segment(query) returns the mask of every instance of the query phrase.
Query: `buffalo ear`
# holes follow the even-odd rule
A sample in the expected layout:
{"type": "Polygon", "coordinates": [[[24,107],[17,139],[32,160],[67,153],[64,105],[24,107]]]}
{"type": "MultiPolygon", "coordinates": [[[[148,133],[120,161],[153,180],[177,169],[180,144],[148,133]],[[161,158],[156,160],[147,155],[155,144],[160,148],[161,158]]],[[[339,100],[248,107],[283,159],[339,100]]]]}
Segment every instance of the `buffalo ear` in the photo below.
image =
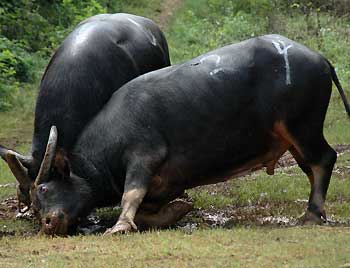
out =
{"type": "Polygon", "coordinates": [[[69,160],[67,156],[67,154],[63,149],[59,149],[56,153],[54,163],[54,165],[57,171],[65,178],[71,177],[70,176],[70,171],[69,160]]]}

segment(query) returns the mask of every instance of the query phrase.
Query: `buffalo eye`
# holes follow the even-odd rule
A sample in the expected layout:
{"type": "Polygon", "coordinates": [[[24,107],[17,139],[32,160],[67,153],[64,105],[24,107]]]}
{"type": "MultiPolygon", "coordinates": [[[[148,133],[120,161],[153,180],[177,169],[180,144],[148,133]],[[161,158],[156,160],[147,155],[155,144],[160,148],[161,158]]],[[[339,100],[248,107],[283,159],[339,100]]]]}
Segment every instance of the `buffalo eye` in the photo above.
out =
{"type": "Polygon", "coordinates": [[[44,194],[48,191],[48,187],[44,185],[39,185],[38,189],[39,193],[44,194]]]}

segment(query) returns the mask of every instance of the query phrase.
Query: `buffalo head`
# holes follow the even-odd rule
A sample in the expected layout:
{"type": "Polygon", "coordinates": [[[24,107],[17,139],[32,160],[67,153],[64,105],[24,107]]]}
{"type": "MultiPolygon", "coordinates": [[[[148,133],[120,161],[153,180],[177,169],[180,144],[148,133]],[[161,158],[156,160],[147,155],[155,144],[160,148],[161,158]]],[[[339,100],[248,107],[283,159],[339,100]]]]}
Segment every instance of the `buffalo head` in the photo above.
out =
{"type": "Polygon", "coordinates": [[[78,176],[71,174],[68,159],[64,151],[57,150],[57,139],[58,135],[56,127],[52,126],[43,160],[40,165],[36,178],[33,180],[29,175],[31,165],[29,157],[25,157],[9,149],[1,148],[1,155],[5,160],[19,183],[17,190],[18,200],[29,207],[31,205],[42,226],[41,232],[50,235],[63,235],[67,234],[69,228],[75,225],[79,216],[84,209],[86,202],[84,202],[89,193],[89,190],[78,176]]]}

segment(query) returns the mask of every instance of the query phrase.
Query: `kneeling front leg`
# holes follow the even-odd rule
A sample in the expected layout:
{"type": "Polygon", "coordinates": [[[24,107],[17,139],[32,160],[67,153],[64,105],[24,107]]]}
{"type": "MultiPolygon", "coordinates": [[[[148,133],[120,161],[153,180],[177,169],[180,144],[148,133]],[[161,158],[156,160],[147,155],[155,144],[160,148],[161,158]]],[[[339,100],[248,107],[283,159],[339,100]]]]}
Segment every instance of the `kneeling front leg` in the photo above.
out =
{"type": "Polygon", "coordinates": [[[137,230],[137,226],[134,222],[135,215],[143,199],[147,192],[147,187],[138,187],[126,190],[123,195],[121,204],[122,208],[122,212],[116,224],[111,228],[106,231],[105,234],[122,233],[129,232],[133,230],[137,230]]]}
{"type": "Polygon", "coordinates": [[[158,150],[155,149],[150,151],[141,153],[139,152],[135,153],[133,157],[130,157],[129,164],[127,165],[126,176],[124,187],[124,191],[121,202],[122,212],[116,224],[105,232],[105,234],[122,233],[137,230],[137,226],[134,222],[134,219],[139,207],[147,193],[151,180],[160,164],[164,158],[165,150],[158,149],[158,150]]]}

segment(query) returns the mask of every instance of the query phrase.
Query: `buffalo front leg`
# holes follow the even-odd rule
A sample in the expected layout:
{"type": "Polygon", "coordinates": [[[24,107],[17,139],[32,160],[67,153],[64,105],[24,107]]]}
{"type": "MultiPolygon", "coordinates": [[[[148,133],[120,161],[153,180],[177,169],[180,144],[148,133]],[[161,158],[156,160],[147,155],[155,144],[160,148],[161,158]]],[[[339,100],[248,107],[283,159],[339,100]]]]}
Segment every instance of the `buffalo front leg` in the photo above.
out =
{"type": "Polygon", "coordinates": [[[105,232],[105,234],[122,233],[128,232],[133,230],[137,230],[137,227],[134,221],[135,216],[139,207],[147,193],[152,179],[163,160],[167,150],[160,146],[156,148],[147,148],[151,150],[144,151],[145,145],[142,145],[142,151],[137,151],[130,157],[127,165],[126,176],[124,187],[124,191],[121,202],[122,212],[116,224],[105,232]]]}
{"type": "Polygon", "coordinates": [[[123,195],[121,204],[122,208],[122,212],[116,224],[111,228],[106,231],[105,234],[122,233],[128,232],[133,230],[137,230],[137,226],[134,222],[135,215],[143,199],[147,192],[147,188],[134,188],[136,189],[131,189],[123,193],[123,195]]]}

